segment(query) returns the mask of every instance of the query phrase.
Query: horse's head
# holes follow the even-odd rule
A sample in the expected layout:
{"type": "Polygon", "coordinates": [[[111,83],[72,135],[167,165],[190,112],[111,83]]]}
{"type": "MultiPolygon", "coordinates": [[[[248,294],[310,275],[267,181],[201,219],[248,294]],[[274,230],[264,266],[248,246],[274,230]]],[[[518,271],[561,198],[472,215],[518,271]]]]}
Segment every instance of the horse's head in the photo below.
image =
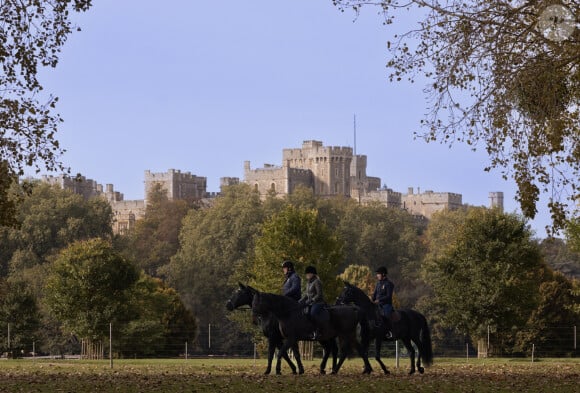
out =
{"type": "Polygon", "coordinates": [[[344,284],[345,284],[343,289],[339,296],[337,297],[336,304],[339,305],[347,304],[352,303],[355,301],[355,292],[354,288],[356,288],[351,284],[345,281],[344,284]]]}
{"type": "Polygon", "coordinates": [[[231,297],[226,304],[226,308],[231,311],[245,305],[251,306],[254,295],[256,292],[256,290],[249,286],[246,286],[240,283],[239,284],[239,288],[233,293],[231,297]]]}

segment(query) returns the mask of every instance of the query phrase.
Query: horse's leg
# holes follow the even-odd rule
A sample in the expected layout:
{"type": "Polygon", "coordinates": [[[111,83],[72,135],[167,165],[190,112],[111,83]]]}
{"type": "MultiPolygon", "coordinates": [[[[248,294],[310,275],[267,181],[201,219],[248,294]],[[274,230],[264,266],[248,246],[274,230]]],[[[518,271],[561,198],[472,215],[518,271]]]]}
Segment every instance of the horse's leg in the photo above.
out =
{"type": "Polygon", "coordinates": [[[335,375],[338,370],[337,369],[338,347],[336,339],[332,339],[331,343],[332,357],[332,373],[335,375]]]}
{"type": "Polygon", "coordinates": [[[329,358],[331,349],[328,341],[324,341],[324,342],[321,341],[320,343],[323,347],[323,357],[322,361],[320,365],[320,374],[325,375],[327,371],[325,371],[328,359],[329,358]]]}
{"type": "Polygon", "coordinates": [[[403,342],[409,354],[411,365],[411,369],[409,373],[409,375],[411,375],[415,373],[415,351],[412,344],[410,339],[407,337],[402,339],[403,342]]]}
{"type": "Polygon", "coordinates": [[[298,374],[302,375],[303,373],[304,375],[304,369],[299,350],[298,343],[299,342],[295,341],[291,347],[292,350],[297,363],[298,369],[298,374]]]}
{"type": "Polygon", "coordinates": [[[385,375],[391,374],[387,368],[381,359],[381,357],[382,337],[385,335],[383,334],[377,334],[375,340],[375,359],[379,364],[385,375]]]}
{"type": "Polygon", "coordinates": [[[417,355],[417,359],[416,363],[417,369],[421,375],[422,374],[423,374],[425,370],[424,369],[421,365],[421,359],[423,351],[423,346],[421,341],[420,340],[418,335],[414,337],[412,341],[416,344],[418,352],[417,355]]]}
{"type": "MultiPolygon", "coordinates": [[[[291,369],[292,373],[292,374],[296,374],[296,367],[288,355],[288,351],[282,353],[282,357],[287,363],[291,369]]],[[[281,375],[281,361],[279,358],[277,361],[276,369],[276,373],[277,375],[281,375]]],[[[282,347],[282,342],[280,341],[278,346],[278,350],[280,351],[282,347]]]]}
{"type": "Polygon", "coordinates": [[[364,350],[366,349],[356,340],[356,337],[354,337],[354,344],[359,355],[363,359],[364,367],[363,374],[369,374],[372,372],[372,368],[368,359],[368,350],[364,350]]]}
{"type": "Polygon", "coordinates": [[[339,340],[340,344],[340,354],[338,362],[332,373],[337,374],[345,360],[347,356],[348,348],[346,347],[350,344],[348,340],[344,338],[340,338],[339,340]]]}
{"type": "MultiPolygon", "coordinates": [[[[266,371],[264,373],[265,375],[269,375],[271,371],[272,366],[272,362],[275,352],[277,346],[275,342],[270,338],[268,336],[268,363],[266,371]]],[[[278,373],[279,366],[280,362],[278,361],[277,360],[276,372],[278,373]]]]}

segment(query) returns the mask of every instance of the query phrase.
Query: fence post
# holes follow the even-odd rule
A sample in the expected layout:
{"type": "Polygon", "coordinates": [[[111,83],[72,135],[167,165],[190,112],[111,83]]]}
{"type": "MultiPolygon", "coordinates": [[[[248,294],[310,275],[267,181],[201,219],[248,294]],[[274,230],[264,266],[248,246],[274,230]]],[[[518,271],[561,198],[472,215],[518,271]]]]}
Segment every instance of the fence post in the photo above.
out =
{"type": "Polygon", "coordinates": [[[578,349],[577,348],[577,326],[574,326],[574,350],[578,349]]]}
{"type": "Polygon", "coordinates": [[[486,358],[489,358],[490,339],[490,325],[488,325],[487,328],[487,345],[486,354],[486,358]]]}
{"type": "Polygon", "coordinates": [[[469,345],[470,344],[466,343],[466,357],[468,363],[469,360],[469,345]]]}
{"type": "Polygon", "coordinates": [[[257,345],[254,341],[254,348],[253,357],[254,363],[254,367],[256,366],[257,350],[257,345]]]}
{"type": "Polygon", "coordinates": [[[535,344],[532,344],[532,353],[531,360],[533,364],[534,361],[534,356],[535,348],[535,344]]]}
{"type": "Polygon", "coordinates": [[[112,339],[112,323],[110,323],[109,340],[109,353],[110,367],[112,370],[113,366],[113,362],[112,339]]]}
{"type": "Polygon", "coordinates": [[[8,323],[7,340],[8,340],[7,345],[8,343],[7,349],[8,347],[8,354],[10,355],[11,342],[11,338],[10,323],[8,323]]]}
{"type": "Polygon", "coordinates": [[[188,343],[186,340],[185,345],[185,360],[188,360],[188,343]]]}
{"type": "Polygon", "coordinates": [[[208,350],[211,349],[211,324],[208,324],[208,350]]]}
{"type": "Polygon", "coordinates": [[[32,349],[33,347],[32,351],[33,357],[33,361],[35,358],[35,351],[36,353],[35,348],[35,342],[33,339],[33,345],[32,349]]]}
{"type": "Polygon", "coordinates": [[[396,359],[396,367],[398,370],[400,363],[400,354],[399,341],[397,340],[395,340],[396,359]]]}

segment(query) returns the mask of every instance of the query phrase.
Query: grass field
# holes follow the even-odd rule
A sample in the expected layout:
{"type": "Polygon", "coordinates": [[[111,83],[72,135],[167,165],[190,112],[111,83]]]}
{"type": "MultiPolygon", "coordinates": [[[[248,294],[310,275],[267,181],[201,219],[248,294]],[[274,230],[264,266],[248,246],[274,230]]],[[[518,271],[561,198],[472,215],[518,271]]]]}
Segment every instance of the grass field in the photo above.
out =
{"type": "Polygon", "coordinates": [[[109,368],[109,363],[101,361],[88,362],[75,360],[62,361],[0,360],[0,392],[214,392],[218,393],[237,392],[310,392],[314,393],[333,392],[501,392],[541,392],[580,393],[580,359],[566,359],[542,360],[533,364],[528,360],[492,359],[482,360],[472,359],[467,363],[465,359],[436,359],[435,364],[422,375],[407,376],[408,362],[404,358],[401,369],[395,369],[392,359],[387,364],[393,374],[384,376],[372,362],[375,370],[371,375],[361,375],[362,363],[358,358],[348,361],[339,375],[318,375],[318,361],[306,362],[306,374],[301,376],[288,375],[288,367],[283,368],[285,374],[281,376],[264,376],[265,360],[242,360],[220,359],[192,359],[187,360],[145,360],[115,361],[113,370],[109,368]]]}

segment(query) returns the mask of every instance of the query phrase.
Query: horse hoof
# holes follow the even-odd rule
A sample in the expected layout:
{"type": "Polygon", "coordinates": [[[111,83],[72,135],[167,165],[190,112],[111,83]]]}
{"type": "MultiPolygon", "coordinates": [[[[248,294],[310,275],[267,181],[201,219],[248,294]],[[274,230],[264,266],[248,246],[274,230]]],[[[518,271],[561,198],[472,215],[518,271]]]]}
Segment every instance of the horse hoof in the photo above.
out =
{"type": "Polygon", "coordinates": [[[326,371],[324,370],[320,370],[320,374],[322,375],[326,375],[326,371]]]}
{"type": "Polygon", "coordinates": [[[282,375],[281,370],[276,370],[276,375],[282,375]]]}
{"type": "Polygon", "coordinates": [[[420,374],[423,374],[425,370],[424,369],[423,367],[419,367],[418,370],[420,374]]]}
{"type": "Polygon", "coordinates": [[[303,372],[305,372],[303,368],[299,369],[299,370],[298,374],[301,375],[305,373],[303,372]]]}
{"type": "Polygon", "coordinates": [[[386,369],[384,371],[385,376],[386,375],[390,375],[390,371],[386,369]]]}
{"type": "Polygon", "coordinates": [[[415,372],[415,371],[413,368],[409,373],[409,375],[413,375],[415,372]]]}
{"type": "Polygon", "coordinates": [[[363,374],[371,374],[372,370],[370,369],[364,369],[363,372],[363,374]]]}
{"type": "Polygon", "coordinates": [[[271,370],[266,370],[264,373],[264,375],[269,375],[271,372],[271,370]]]}
{"type": "Polygon", "coordinates": [[[297,371],[294,369],[293,371],[292,369],[292,374],[295,375],[297,375],[297,371]]]}

